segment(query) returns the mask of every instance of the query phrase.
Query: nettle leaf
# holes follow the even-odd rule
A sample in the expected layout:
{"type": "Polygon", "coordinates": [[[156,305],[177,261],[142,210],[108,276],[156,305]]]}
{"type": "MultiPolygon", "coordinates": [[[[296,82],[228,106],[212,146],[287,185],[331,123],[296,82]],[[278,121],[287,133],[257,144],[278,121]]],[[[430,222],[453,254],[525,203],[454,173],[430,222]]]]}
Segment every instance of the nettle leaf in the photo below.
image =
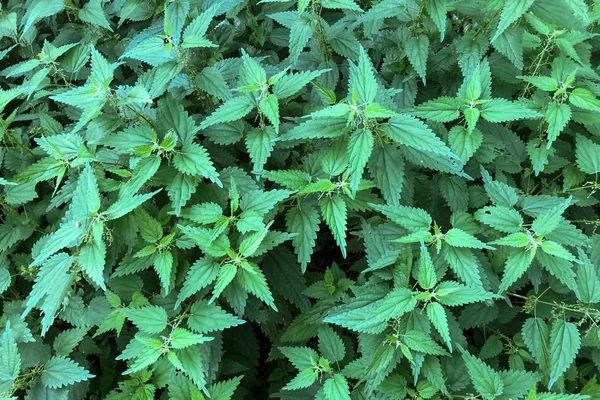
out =
{"type": "Polygon", "coordinates": [[[505,99],[498,98],[488,101],[490,102],[483,103],[481,110],[481,117],[490,122],[495,122],[497,123],[511,121],[521,119],[536,118],[541,117],[541,114],[529,109],[522,105],[516,102],[512,102],[505,99]]]}
{"type": "Polygon", "coordinates": [[[164,308],[157,306],[143,306],[145,307],[133,308],[124,308],[120,309],[120,313],[126,318],[128,319],[142,331],[148,333],[158,333],[165,329],[167,322],[167,313],[164,308]]]}
{"type": "Polygon", "coordinates": [[[75,383],[85,381],[95,376],[91,374],[86,370],[71,359],[64,357],[53,357],[45,363],[41,378],[44,385],[49,388],[54,389],[72,385],[75,383]]]}
{"type": "Polygon", "coordinates": [[[184,174],[204,176],[220,186],[222,185],[218,177],[218,175],[206,150],[198,144],[193,143],[185,146],[174,156],[174,164],[176,168],[184,174]]]}
{"type": "Polygon", "coordinates": [[[500,21],[496,30],[491,40],[492,42],[510,26],[514,22],[520,18],[533,4],[535,0],[507,0],[504,4],[500,18],[500,21]]]}
{"type": "Polygon", "coordinates": [[[423,81],[426,85],[426,65],[429,52],[429,39],[424,35],[418,35],[420,36],[410,38],[406,41],[405,48],[409,61],[423,81]]]}
{"type": "Polygon", "coordinates": [[[504,390],[504,383],[499,373],[494,370],[482,361],[475,357],[465,352],[462,356],[472,382],[477,392],[481,395],[483,399],[494,399],[502,394],[504,390]]]}
{"type": "Polygon", "coordinates": [[[321,214],[324,220],[329,227],[344,257],[346,257],[346,246],[347,212],[347,206],[343,199],[337,195],[332,196],[327,196],[322,199],[320,203],[321,209],[321,214]]]}
{"type": "Polygon", "coordinates": [[[550,360],[552,367],[550,373],[550,379],[548,383],[548,390],[552,387],[557,380],[566,370],[574,360],[581,344],[580,334],[578,329],[573,323],[567,322],[561,319],[557,319],[552,325],[550,336],[550,360]]]}
{"type": "Polygon", "coordinates": [[[434,153],[444,155],[455,159],[455,157],[443,141],[437,137],[433,131],[425,124],[417,119],[406,115],[399,115],[390,119],[388,123],[384,128],[384,131],[387,136],[398,144],[409,146],[434,153]]]}

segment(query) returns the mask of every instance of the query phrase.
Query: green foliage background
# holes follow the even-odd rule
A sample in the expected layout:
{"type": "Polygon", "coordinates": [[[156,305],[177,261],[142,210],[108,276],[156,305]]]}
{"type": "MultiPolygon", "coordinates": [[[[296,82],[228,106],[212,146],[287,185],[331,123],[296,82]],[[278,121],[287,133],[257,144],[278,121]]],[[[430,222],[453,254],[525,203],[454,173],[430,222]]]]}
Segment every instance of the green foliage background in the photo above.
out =
{"type": "Polygon", "coordinates": [[[600,155],[600,1],[596,0],[80,0],[8,0],[0,8],[0,314],[0,397],[15,399],[284,399],[353,400],[447,399],[600,399],[600,277],[599,191],[600,155]]]}

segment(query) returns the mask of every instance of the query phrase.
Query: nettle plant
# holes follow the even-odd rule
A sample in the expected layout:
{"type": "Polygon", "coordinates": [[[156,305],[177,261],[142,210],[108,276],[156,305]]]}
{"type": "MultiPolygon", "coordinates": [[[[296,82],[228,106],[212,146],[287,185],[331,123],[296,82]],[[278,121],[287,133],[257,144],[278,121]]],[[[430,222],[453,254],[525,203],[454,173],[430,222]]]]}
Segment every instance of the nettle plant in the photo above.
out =
{"type": "Polygon", "coordinates": [[[0,7],[0,399],[208,399],[359,400],[446,399],[559,400],[600,399],[600,74],[600,0],[31,0],[7,0],[0,7]]]}

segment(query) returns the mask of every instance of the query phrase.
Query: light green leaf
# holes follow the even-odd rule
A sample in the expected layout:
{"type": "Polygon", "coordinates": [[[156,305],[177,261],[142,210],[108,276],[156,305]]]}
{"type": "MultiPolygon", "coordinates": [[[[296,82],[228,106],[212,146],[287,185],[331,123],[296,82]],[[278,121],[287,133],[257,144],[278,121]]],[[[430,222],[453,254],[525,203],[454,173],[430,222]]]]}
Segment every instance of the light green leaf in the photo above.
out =
{"type": "Polygon", "coordinates": [[[505,266],[504,272],[501,283],[499,287],[499,291],[505,291],[525,273],[531,264],[536,252],[534,247],[533,249],[524,251],[522,250],[516,250],[508,256],[505,266]]]}
{"type": "Polygon", "coordinates": [[[151,198],[161,190],[160,188],[159,190],[152,192],[140,195],[134,195],[130,197],[121,198],[112,204],[104,213],[104,214],[108,220],[112,220],[117,219],[127,214],[151,198]]]}
{"type": "Polygon", "coordinates": [[[219,179],[219,176],[215,169],[206,149],[200,145],[195,143],[191,143],[183,146],[181,150],[175,154],[174,160],[174,164],[177,169],[183,173],[196,176],[202,176],[207,178],[221,187],[222,185],[219,179]]]}
{"type": "Polygon", "coordinates": [[[351,400],[350,391],[348,383],[345,377],[339,373],[335,373],[332,377],[327,379],[324,384],[323,387],[326,399],[329,400],[351,400]]]}
{"type": "Polygon", "coordinates": [[[202,130],[213,125],[221,123],[239,120],[251,112],[255,106],[247,96],[240,96],[229,100],[223,104],[217,109],[201,123],[199,129],[202,130]]]}
{"type": "Polygon", "coordinates": [[[460,116],[458,103],[454,98],[448,97],[439,97],[439,98],[422,103],[413,109],[411,113],[418,117],[438,122],[449,122],[455,120],[460,116]]]}
{"type": "Polygon", "coordinates": [[[373,208],[382,213],[393,222],[413,232],[425,231],[429,231],[433,222],[431,216],[426,211],[419,208],[404,206],[391,206],[372,204],[368,204],[373,208]]]}
{"type": "Polygon", "coordinates": [[[333,362],[337,362],[342,361],[345,355],[345,348],[344,343],[341,338],[332,328],[328,327],[323,327],[319,329],[318,336],[318,341],[319,351],[328,361],[333,362]]]}
{"type": "Polygon", "coordinates": [[[475,357],[467,353],[463,353],[462,357],[469,373],[469,376],[477,392],[486,400],[492,400],[501,395],[504,389],[504,384],[499,373],[494,370],[482,361],[475,357]]]}
{"type": "Polygon", "coordinates": [[[535,0],[507,0],[504,4],[499,23],[495,33],[492,38],[490,42],[494,42],[498,37],[501,34],[513,23],[519,19],[531,7],[535,0]]]}
{"type": "Polygon", "coordinates": [[[348,143],[349,165],[348,171],[350,175],[350,188],[354,194],[355,193],[361,181],[364,169],[372,152],[374,143],[374,138],[372,132],[367,129],[354,131],[350,137],[348,143]]]}
{"type": "Polygon", "coordinates": [[[575,88],[569,95],[569,102],[574,105],[583,109],[598,112],[600,112],[600,100],[597,99],[592,92],[587,89],[581,88],[575,88]]]}
{"type": "Polygon", "coordinates": [[[269,126],[265,126],[267,127],[254,129],[247,134],[246,139],[246,147],[253,163],[253,172],[259,175],[263,172],[263,168],[266,162],[273,150],[273,140],[276,136],[276,130],[269,126]]]}
{"type": "Polygon", "coordinates": [[[403,114],[392,117],[384,127],[385,134],[391,139],[399,144],[408,146],[453,158],[456,158],[442,140],[425,124],[416,118],[403,114]]]}
{"type": "Polygon", "coordinates": [[[286,214],[286,227],[290,233],[296,234],[292,241],[298,261],[301,265],[302,271],[306,271],[307,266],[311,259],[311,257],[319,229],[319,216],[317,211],[314,207],[308,206],[291,207],[286,214]]]}
{"type": "Polygon", "coordinates": [[[554,384],[573,362],[579,350],[581,343],[580,333],[576,325],[570,322],[566,322],[564,319],[558,318],[553,323],[550,335],[550,360],[551,364],[550,379],[548,383],[549,390],[554,384]]]}
{"type": "Polygon", "coordinates": [[[576,142],[576,149],[575,153],[578,167],[583,173],[590,174],[596,174],[600,172],[600,146],[591,140],[577,133],[576,142]]]}
{"type": "Polygon", "coordinates": [[[85,381],[95,376],[91,374],[85,369],[72,360],[65,357],[55,356],[45,363],[41,378],[45,386],[54,389],[72,385],[75,383],[85,381]]]}
{"type": "MultiPolygon", "coordinates": [[[[357,104],[367,104],[372,102],[376,96],[378,86],[374,76],[372,64],[366,51],[363,47],[360,47],[360,52],[358,66],[352,64],[350,82],[352,100],[357,102],[357,104]]],[[[336,2],[341,0],[326,0],[336,2]]],[[[345,0],[348,2],[354,4],[351,0],[345,0]]],[[[358,6],[354,5],[359,9],[358,6]]]]}
{"type": "Polygon", "coordinates": [[[494,249],[487,245],[468,233],[456,228],[451,228],[444,236],[444,240],[451,246],[456,247],[476,248],[480,249],[483,248],[490,249],[494,249]]]}
{"type": "Polygon", "coordinates": [[[165,309],[161,307],[148,305],[146,306],[135,308],[121,308],[120,311],[123,316],[128,319],[139,329],[144,332],[152,334],[153,333],[158,333],[164,330],[167,324],[167,313],[165,309]]]}
{"type": "Polygon", "coordinates": [[[445,309],[439,303],[435,302],[430,302],[426,308],[427,316],[446,344],[452,353],[452,346],[451,342],[449,329],[448,322],[445,309]]]}
{"type": "Polygon", "coordinates": [[[225,329],[243,324],[245,321],[238,318],[233,315],[228,313],[216,304],[210,304],[205,300],[200,300],[193,304],[190,309],[190,316],[188,319],[187,324],[190,329],[200,334],[216,331],[221,331],[225,329]]]}
{"type": "Polygon", "coordinates": [[[571,118],[571,110],[568,105],[563,103],[559,104],[555,102],[550,102],[548,106],[545,116],[545,121],[549,123],[548,130],[548,147],[553,143],[565,127],[571,118]]]}
{"type": "Polygon", "coordinates": [[[481,115],[486,121],[498,123],[522,119],[528,119],[541,117],[542,115],[516,102],[512,102],[502,98],[496,98],[482,104],[481,111],[481,115]]]}
{"type": "Polygon", "coordinates": [[[338,195],[331,196],[326,196],[320,201],[321,213],[326,223],[329,227],[342,253],[343,257],[346,257],[346,246],[347,212],[347,206],[343,199],[338,195]]]}
{"type": "Polygon", "coordinates": [[[423,81],[426,85],[426,65],[429,52],[429,40],[427,36],[423,35],[410,37],[405,43],[405,50],[409,61],[423,81]]]}

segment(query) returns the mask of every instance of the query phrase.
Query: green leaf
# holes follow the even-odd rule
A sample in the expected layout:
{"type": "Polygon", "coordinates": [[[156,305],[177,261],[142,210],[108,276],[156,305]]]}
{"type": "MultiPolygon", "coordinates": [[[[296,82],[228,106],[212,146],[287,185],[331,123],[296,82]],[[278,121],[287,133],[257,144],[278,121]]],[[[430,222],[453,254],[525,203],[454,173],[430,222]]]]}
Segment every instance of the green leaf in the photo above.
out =
{"type": "Polygon", "coordinates": [[[337,9],[346,9],[354,11],[362,11],[360,7],[352,0],[322,0],[321,4],[324,8],[337,9]]]}
{"type": "Polygon", "coordinates": [[[562,319],[556,319],[553,324],[550,335],[550,358],[551,366],[550,377],[548,385],[549,390],[554,384],[574,361],[581,344],[580,334],[577,326],[570,322],[567,322],[562,319]]]}
{"type": "Polygon", "coordinates": [[[463,353],[462,357],[469,373],[469,376],[477,392],[481,395],[483,399],[490,400],[494,399],[502,394],[504,390],[504,384],[499,373],[494,370],[482,361],[475,357],[467,353],[463,353]]]}
{"type": "Polygon", "coordinates": [[[84,271],[90,279],[93,282],[106,291],[106,287],[104,281],[104,271],[106,260],[106,246],[102,238],[104,230],[104,223],[101,221],[96,221],[92,227],[91,234],[91,241],[81,248],[78,258],[78,261],[84,271]]]}
{"type": "Polygon", "coordinates": [[[435,291],[435,298],[442,304],[448,306],[455,306],[479,302],[494,298],[493,294],[485,291],[483,288],[479,287],[466,286],[457,282],[449,281],[441,282],[435,291]]]}
{"type": "Polygon", "coordinates": [[[398,206],[400,201],[402,188],[404,180],[404,172],[405,164],[401,153],[396,146],[391,145],[387,145],[383,147],[375,147],[372,152],[371,156],[368,163],[368,169],[370,174],[375,180],[377,187],[381,190],[383,197],[390,206],[398,206]]]}
{"type": "Polygon", "coordinates": [[[492,44],[495,49],[501,54],[508,58],[519,71],[524,69],[523,54],[523,29],[520,27],[511,27],[506,30],[496,38],[496,39],[492,44]]]}
{"type": "Polygon", "coordinates": [[[577,280],[579,292],[578,299],[585,303],[595,303],[600,302],[600,280],[594,266],[589,258],[583,251],[579,250],[579,258],[581,262],[579,263],[577,271],[577,280]]]}
{"type": "Polygon", "coordinates": [[[253,163],[253,173],[260,175],[263,171],[263,168],[273,150],[273,140],[276,136],[276,131],[268,126],[267,127],[255,129],[249,132],[246,138],[246,147],[253,163]]]}
{"type": "Polygon", "coordinates": [[[318,364],[319,357],[317,353],[312,349],[307,347],[278,347],[278,348],[284,356],[288,358],[290,362],[294,365],[294,367],[300,371],[307,369],[311,369],[318,364]]]}
{"type": "Polygon", "coordinates": [[[167,324],[167,313],[164,308],[157,306],[152,306],[146,306],[135,308],[121,308],[120,311],[123,316],[128,319],[139,329],[144,332],[152,334],[153,333],[158,333],[164,330],[167,324]]]}
{"type": "MultiPolygon", "coordinates": [[[[548,92],[553,92],[558,90],[558,82],[554,78],[545,76],[518,76],[518,78],[526,82],[531,84],[536,87],[548,92]]],[[[558,104],[553,102],[548,105],[553,104],[557,105],[558,104]]]]}
{"type": "Polygon", "coordinates": [[[472,129],[470,132],[462,126],[455,126],[450,130],[448,138],[452,152],[457,155],[461,162],[465,163],[472,157],[483,142],[483,136],[480,130],[476,129],[472,129]]]}
{"type": "Polygon", "coordinates": [[[519,212],[511,208],[499,206],[493,206],[491,207],[485,207],[477,211],[475,215],[476,218],[485,224],[490,226],[499,231],[507,233],[513,233],[517,232],[521,229],[524,222],[522,217],[519,212]]]}
{"type": "MultiPolygon", "coordinates": [[[[360,47],[360,53],[357,67],[352,64],[351,70],[350,85],[351,89],[350,94],[353,100],[357,102],[357,104],[367,104],[372,102],[376,96],[378,86],[374,76],[372,64],[366,51],[363,47],[360,47]]],[[[343,2],[346,1],[355,5],[360,10],[351,0],[340,0],[343,2]]],[[[332,2],[338,2],[339,0],[325,0],[332,2]]]]}
{"type": "Polygon", "coordinates": [[[345,356],[345,348],[344,343],[340,337],[332,328],[328,327],[323,327],[319,329],[318,337],[318,341],[319,351],[325,358],[331,362],[337,362],[342,361],[345,356]]]}
{"type": "Polygon", "coordinates": [[[0,345],[0,374],[3,386],[5,381],[10,381],[10,386],[14,385],[11,381],[17,380],[21,369],[22,362],[18,347],[14,337],[15,333],[10,327],[10,322],[8,322],[2,336],[2,341],[0,345]]]}
{"type": "Polygon", "coordinates": [[[338,373],[331,377],[326,380],[323,386],[325,396],[327,400],[351,400],[350,391],[348,383],[345,377],[342,374],[338,373]]]}
{"type": "Polygon", "coordinates": [[[481,113],[482,118],[490,122],[494,122],[498,123],[522,119],[536,118],[541,117],[541,114],[531,110],[519,103],[510,101],[502,98],[496,98],[482,104],[481,113]]]}
{"type": "Polygon", "coordinates": [[[572,197],[564,199],[558,206],[552,208],[548,211],[543,213],[534,219],[531,228],[538,236],[542,236],[555,230],[563,219],[562,215],[565,211],[570,205],[572,201],[572,197]]]}
{"type": "Polygon", "coordinates": [[[498,37],[501,34],[513,23],[519,19],[531,7],[535,0],[507,0],[504,4],[499,23],[495,33],[492,37],[491,42],[494,42],[498,37]]]}
{"type": "Polygon", "coordinates": [[[111,32],[113,31],[107,18],[102,7],[104,3],[100,0],[91,0],[79,11],[78,15],[80,20],[93,24],[106,29],[111,32]]]}
{"type": "Polygon", "coordinates": [[[382,213],[393,222],[413,232],[425,231],[429,231],[433,222],[431,216],[424,210],[418,208],[403,206],[390,206],[384,205],[368,204],[376,210],[382,213]]]}
{"type": "Polygon", "coordinates": [[[433,288],[437,282],[437,276],[434,265],[428,250],[423,243],[421,243],[420,252],[420,256],[418,262],[418,282],[421,287],[426,290],[433,288]]]}
{"type": "Polygon", "coordinates": [[[358,130],[351,134],[348,143],[349,165],[348,171],[350,175],[350,188],[354,194],[355,193],[361,181],[364,169],[366,166],[369,158],[373,149],[374,139],[372,132],[367,129],[361,129],[363,130],[358,130]]]}
{"type": "Polygon", "coordinates": [[[41,0],[34,2],[29,8],[28,6],[21,22],[22,25],[21,36],[22,38],[36,22],[43,18],[49,17],[60,12],[63,8],[63,0],[41,0]]]}
{"type": "Polygon", "coordinates": [[[158,276],[161,283],[162,288],[165,293],[168,293],[169,291],[171,280],[171,273],[173,266],[173,256],[171,252],[167,251],[161,251],[154,254],[153,259],[154,268],[158,276]]]}
{"type": "Polygon", "coordinates": [[[247,263],[247,265],[239,270],[238,281],[240,284],[247,292],[252,294],[271,307],[275,311],[279,311],[274,303],[274,299],[265,277],[261,270],[254,264],[247,263]]]}
{"type": "Polygon", "coordinates": [[[583,173],[590,174],[596,174],[600,172],[600,146],[582,135],[577,134],[576,141],[576,149],[575,153],[578,167],[583,173]]]}
{"type": "Polygon", "coordinates": [[[174,164],[177,169],[183,173],[196,176],[202,176],[210,180],[220,186],[223,186],[218,177],[219,176],[215,169],[206,149],[200,145],[193,143],[185,145],[181,150],[182,151],[176,153],[174,159],[174,164]]]}
{"type": "Polygon", "coordinates": [[[411,291],[405,288],[396,288],[389,292],[377,306],[375,311],[370,311],[370,319],[375,322],[386,321],[393,318],[397,318],[413,310],[416,305],[416,300],[411,291]]]}
{"type": "Polygon", "coordinates": [[[467,248],[454,247],[450,246],[445,246],[443,252],[444,258],[459,278],[469,285],[477,287],[481,285],[481,281],[478,263],[477,260],[471,251],[467,248]]]}
{"type": "Polygon", "coordinates": [[[216,304],[210,304],[205,300],[200,300],[193,304],[190,309],[190,316],[187,322],[189,328],[195,332],[202,334],[215,331],[221,331],[225,329],[243,324],[245,321],[238,318],[228,313],[216,304]]]}
{"type": "Polygon", "coordinates": [[[217,276],[216,281],[214,287],[213,294],[209,301],[210,305],[218,298],[228,285],[232,282],[236,275],[238,271],[238,269],[236,265],[229,263],[222,265],[217,276]]]}
{"type": "Polygon", "coordinates": [[[575,88],[569,95],[569,102],[574,105],[583,109],[598,112],[600,112],[600,100],[597,99],[592,92],[587,89],[581,88],[575,88]]]}
{"type": "Polygon", "coordinates": [[[312,368],[308,368],[300,371],[289,383],[282,388],[282,390],[293,390],[305,388],[310,387],[317,379],[319,374],[318,370],[312,368]]]}
{"type": "Polygon", "coordinates": [[[418,149],[423,150],[453,158],[456,158],[442,140],[425,124],[416,118],[402,114],[394,117],[389,120],[387,125],[384,125],[384,131],[387,136],[398,144],[409,146],[418,149]]]}
{"type": "Polygon", "coordinates": [[[65,357],[55,356],[46,362],[41,375],[41,379],[45,386],[49,388],[54,389],[72,385],[78,382],[86,381],[94,376],[85,369],[72,360],[65,357]]]}
{"type": "Polygon", "coordinates": [[[426,354],[439,355],[443,355],[447,354],[443,348],[439,345],[425,333],[420,331],[413,330],[409,330],[404,334],[403,339],[405,345],[412,350],[420,352],[426,354]]]}
{"type": "Polygon", "coordinates": [[[171,346],[176,349],[182,349],[196,344],[201,343],[212,340],[212,338],[205,337],[201,335],[195,334],[185,329],[181,328],[177,328],[172,331],[170,336],[171,342],[171,346]]]}
{"type": "Polygon", "coordinates": [[[452,347],[448,322],[445,309],[440,304],[435,302],[430,302],[426,308],[427,316],[446,344],[452,353],[452,347]]]}
{"type": "Polygon", "coordinates": [[[178,307],[180,303],[210,284],[217,278],[219,271],[219,264],[207,258],[200,258],[191,266],[181,289],[177,297],[176,307],[178,307]]]}
{"type": "Polygon", "coordinates": [[[427,36],[423,35],[410,37],[405,43],[405,50],[409,61],[423,81],[426,85],[426,65],[429,52],[429,40],[427,36]]]}
{"type": "Polygon", "coordinates": [[[279,134],[279,123],[280,125],[279,116],[279,109],[278,98],[275,94],[271,94],[266,97],[259,102],[259,109],[262,114],[271,122],[275,129],[275,133],[279,134]]]}
{"type": "Polygon", "coordinates": [[[222,381],[211,385],[209,389],[210,396],[211,400],[230,400],[240,383],[243,375],[231,379],[226,381],[222,381]]]}
{"type": "Polygon", "coordinates": [[[223,104],[202,122],[199,128],[201,130],[219,123],[229,122],[238,120],[244,117],[254,109],[255,105],[250,100],[250,99],[244,96],[240,96],[229,100],[223,104]]]}
{"type": "Polygon", "coordinates": [[[454,98],[448,97],[439,97],[439,98],[425,102],[414,108],[411,113],[418,117],[438,122],[449,122],[455,120],[460,116],[458,103],[454,98]]]}
{"type": "Polygon", "coordinates": [[[479,248],[494,249],[473,236],[461,230],[456,228],[452,228],[444,235],[444,239],[446,243],[454,247],[479,248]]]}
{"type": "Polygon", "coordinates": [[[435,24],[438,29],[440,33],[440,42],[443,42],[444,40],[446,28],[446,16],[448,9],[448,5],[447,0],[425,0],[424,5],[429,15],[435,24]]]}
{"type": "Polygon", "coordinates": [[[553,143],[565,127],[571,118],[571,111],[570,107],[566,104],[559,104],[555,102],[550,102],[545,115],[545,119],[548,124],[548,147],[553,143]]]}
{"type": "Polygon", "coordinates": [[[104,214],[108,220],[114,220],[119,218],[129,213],[151,198],[161,190],[159,190],[152,192],[140,195],[135,195],[128,197],[122,198],[113,203],[104,213],[104,214]]]}
{"type": "Polygon", "coordinates": [[[211,21],[214,17],[218,9],[218,8],[214,6],[209,8],[193,20],[186,28],[183,35],[183,42],[182,47],[186,48],[207,47],[217,46],[203,37],[205,35],[211,21]]]}
{"type": "Polygon", "coordinates": [[[308,206],[291,207],[286,214],[286,227],[289,232],[296,235],[292,241],[298,261],[301,265],[302,271],[306,271],[307,266],[311,259],[311,257],[319,229],[319,216],[317,211],[314,207],[308,206]]]}
{"type": "Polygon", "coordinates": [[[564,259],[570,261],[575,261],[576,259],[570,252],[561,245],[555,242],[549,240],[545,240],[541,242],[541,249],[547,254],[564,259]]]}
{"type": "Polygon", "coordinates": [[[509,255],[506,262],[504,272],[501,283],[499,287],[499,291],[505,291],[525,273],[531,264],[536,252],[534,248],[530,250],[516,250],[509,255]]]}
{"type": "Polygon", "coordinates": [[[321,213],[325,222],[329,227],[341,251],[344,258],[346,257],[346,246],[347,212],[347,206],[343,199],[338,195],[331,196],[326,196],[320,201],[321,213]]]}
{"type": "Polygon", "coordinates": [[[172,205],[175,211],[175,215],[179,215],[181,213],[181,209],[185,206],[187,202],[196,191],[196,187],[198,183],[197,179],[193,176],[177,173],[167,187],[169,198],[171,199],[172,205]]]}
{"type": "MultiPolygon", "coordinates": [[[[183,211],[182,217],[201,224],[211,224],[216,222],[223,214],[223,210],[219,204],[213,203],[207,202],[209,203],[196,204],[189,208],[183,211]]],[[[161,230],[161,238],[162,236],[162,228],[161,230]]]]}
{"type": "Polygon", "coordinates": [[[273,86],[273,94],[281,99],[293,96],[296,94],[310,82],[328,71],[329,70],[320,70],[318,71],[305,71],[283,75],[273,86]]]}

